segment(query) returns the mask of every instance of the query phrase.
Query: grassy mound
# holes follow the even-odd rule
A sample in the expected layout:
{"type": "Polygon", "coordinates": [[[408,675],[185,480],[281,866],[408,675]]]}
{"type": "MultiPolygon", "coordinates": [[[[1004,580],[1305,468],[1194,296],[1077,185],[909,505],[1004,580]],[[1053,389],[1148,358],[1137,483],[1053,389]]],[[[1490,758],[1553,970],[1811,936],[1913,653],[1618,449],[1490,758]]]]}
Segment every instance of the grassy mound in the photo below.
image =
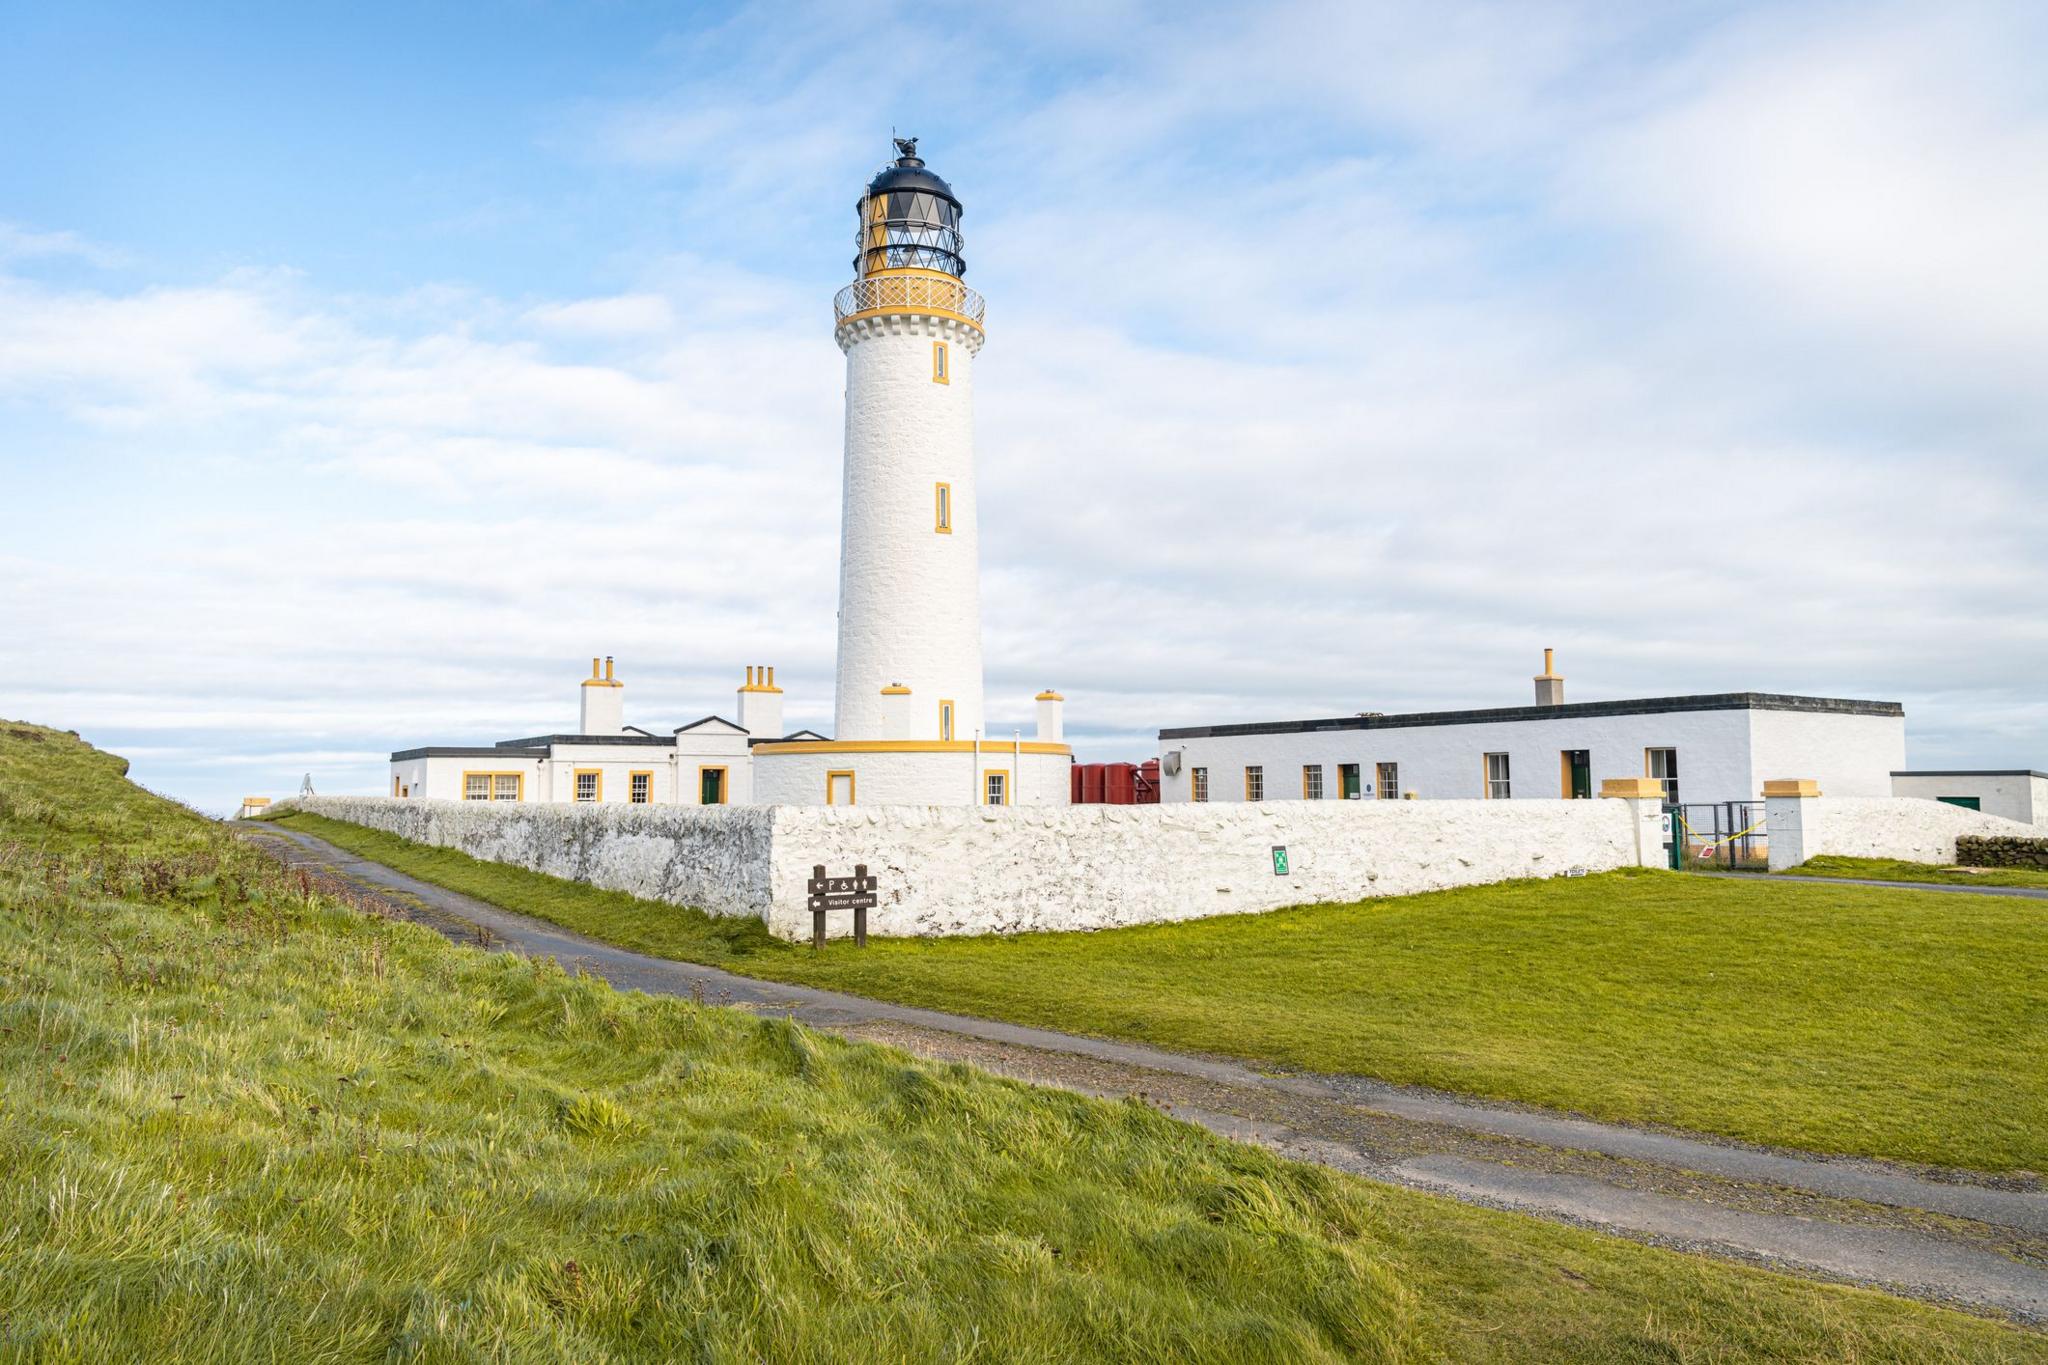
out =
{"type": "Polygon", "coordinates": [[[1989,1170],[2048,1172],[2048,918],[2037,902],[1786,881],[1715,879],[1636,871],[1475,887],[1385,900],[1107,931],[875,942],[864,953],[838,944],[822,956],[768,939],[752,921],[737,923],[410,843],[381,832],[293,813],[282,822],[430,881],[645,952],[917,1005],[1312,1070],[1349,1073],[1784,1146],[1989,1170]]]}
{"type": "Polygon", "coordinates": [[[1837,877],[1904,882],[2048,889],[2048,871],[2020,868],[1980,868],[1921,863],[1892,859],[1863,858],[1823,855],[1780,873],[1786,876],[1837,877]]]}
{"type": "Polygon", "coordinates": [[[1355,1181],[1220,1140],[1147,1109],[1042,1091],[716,1008],[621,993],[546,965],[454,947],[424,929],[362,914],[236,843],[215,826],[125,784],[117,761],[56,733],[0,724],[0,1171],[0,1354],[40,1360],[665,1360],[2012,1359],[2047,1355],[2040,1337],[1879,1296],[1735,1269],[1355,1181]]]}

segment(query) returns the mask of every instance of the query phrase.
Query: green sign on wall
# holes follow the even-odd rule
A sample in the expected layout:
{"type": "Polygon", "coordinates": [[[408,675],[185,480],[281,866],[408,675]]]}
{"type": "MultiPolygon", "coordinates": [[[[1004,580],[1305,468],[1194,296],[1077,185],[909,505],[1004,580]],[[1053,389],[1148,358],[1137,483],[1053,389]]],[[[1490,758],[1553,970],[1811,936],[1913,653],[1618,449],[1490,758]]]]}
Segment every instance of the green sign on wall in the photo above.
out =
{"type": "Polygon", "coordinates": [[[1273,846],[1271,850],[1274,874],[1278,876],[1284,876],[1289,874],[1289,860],[1286,846],[1273,846]]]}

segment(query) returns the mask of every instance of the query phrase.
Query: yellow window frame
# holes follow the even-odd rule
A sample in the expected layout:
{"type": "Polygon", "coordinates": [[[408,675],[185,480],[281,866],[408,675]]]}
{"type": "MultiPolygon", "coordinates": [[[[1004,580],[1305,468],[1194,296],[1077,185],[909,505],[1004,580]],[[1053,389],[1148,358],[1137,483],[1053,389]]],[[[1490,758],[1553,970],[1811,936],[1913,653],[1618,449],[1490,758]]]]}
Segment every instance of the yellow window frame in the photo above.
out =
{"type": "Polygon", "coordinates": [[[508,799],[523,802],[523,772],[498,770],[466,770],[462,773],[461,794],[460,800],[469,800],[467,793],[469,779],[473,777],[484,777],[487,782],[487,794],[482,800],[493,801],[500,799],[496,794],[498,777],[513,777],[518,784],[516,796],[508,799]]]}
{"type": "Polygon", "coordinates": [[[944,341],[933,341],[933,382],[950,385],[948,344],[944,341]]]}
{"type": "Polygon", "coordinates": [[[935,532],[943,534],[952,534],[954,521],[950,482],[935,482],[934,501],[935,532]]]}
{"type": "Polygon", "coordinates": [[[954,737],[956,706],[952,699],[943,699],[938,703],[939,715],[939,737],[942,742],[951,742],[954,737]]]}
{"type": "Polygon", "coordinates": [[[826,782],[825,794],[827,805],[835,805],[834,794],[834,780],[844,777],[847,782],[849,805],[857,804],[857,778],[855,770],[830,770],[825,774],[826,782]]]}
{"type": "Polygon", "coordinates": [[[652,770],[631,770],[629,774],[629,804],[652,804],[652,791],[654,774],[652,770]],[[634,783],[642,778],[646,779],[645,796],[644,801],[635,797],[634,783]]]}
{"type": "Polygon", "coordinates": [[[1010,768],[985,768],[982,772],[982,805],[1008,806],[1013,804],[1013,781],[1010,768]],[[1002,779],[1002,800],[989,800],[990,780],[994,776],[1002,779]]]}
{"type": "Polygon", "coordinates": [[[572,803],[600,804],[603,800],[603,769],[572,769],[572,803]],[[583,802],[579,795],[580,779],[587,775],[594,777],[594,794],[589,802],[583,802]]]}

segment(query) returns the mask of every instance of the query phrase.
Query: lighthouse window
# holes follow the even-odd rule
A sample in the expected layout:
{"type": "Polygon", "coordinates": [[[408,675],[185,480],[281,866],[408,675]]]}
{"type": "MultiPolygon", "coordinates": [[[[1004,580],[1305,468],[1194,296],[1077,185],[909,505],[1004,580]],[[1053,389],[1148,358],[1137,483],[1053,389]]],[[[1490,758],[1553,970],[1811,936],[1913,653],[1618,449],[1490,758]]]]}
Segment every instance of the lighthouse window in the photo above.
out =
{"type": "Polygon", "coordinates": [[[946,341],[933,342],[933,380],[938,383],[949,384],[948,357],[948,347],[946,341]]]}
{"type": "Polygon", "coordinates": [[[951,700],[940,700],[939,708],[940,740],[951,742],[954,737],[954,725],[955,703],[951,700]]]}
{"type": "Polygon", "coordinates": [[[940,482],[935,485],[935,530],[940,533],[950,534],[953,529],[950,483],[940,482]]]}

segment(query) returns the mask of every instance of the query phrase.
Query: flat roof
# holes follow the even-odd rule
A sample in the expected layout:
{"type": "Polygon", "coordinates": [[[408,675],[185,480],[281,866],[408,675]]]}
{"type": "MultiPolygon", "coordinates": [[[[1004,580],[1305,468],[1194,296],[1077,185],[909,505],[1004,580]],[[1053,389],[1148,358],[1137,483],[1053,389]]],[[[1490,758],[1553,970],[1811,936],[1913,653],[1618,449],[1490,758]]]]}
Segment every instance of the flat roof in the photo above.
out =
{"type": "Polygon", "coordinates": [[[1242,737],[1352,730],[1369,730],[1731,710],[1759,710],[1883,717],[1904,717],[1900,703],[1744,692],[1642,699],[1384,715],[1361,715],[1289,722],[1261,722],[1161,729],[1159,739],[1242,737]]]}
{"type": "Polygon", "coordinates": [[[391,761],[406,761],[423,758],[446,757],[478,757],[502,759],[513,758],[536,759],[546,757],[543,750],[520,751],[500,745],[493,747],[431,746],[394,752],[391,756],[391,761]]]}
{"type": "Polygon", "coordinates": [[[498,748],[543,748],[558,745],[578,744],[595,745],[649,745],[673,747],[675,741],[669,736],[650,735],[643,732],[638,734],[593,735],[556,734],[503,741],[499,742],[498,748]]]}
{"type": "Polygon", "coordinates": [[[1894,770],[1889,775],[1893,777],[1993,777],[2021,776],[2048,780],[2048,773],[2032,770],[2014,769],[2010,770],[1894,770]]]}

